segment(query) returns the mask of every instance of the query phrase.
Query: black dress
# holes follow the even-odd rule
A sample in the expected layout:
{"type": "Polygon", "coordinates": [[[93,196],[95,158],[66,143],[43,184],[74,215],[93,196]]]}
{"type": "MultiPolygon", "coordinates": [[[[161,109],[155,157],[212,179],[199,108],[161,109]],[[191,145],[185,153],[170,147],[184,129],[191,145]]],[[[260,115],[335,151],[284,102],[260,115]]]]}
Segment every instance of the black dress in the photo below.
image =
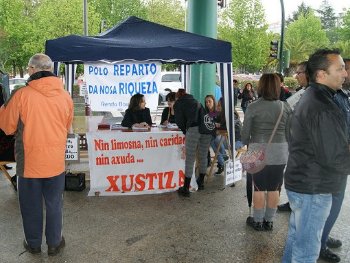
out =
{"type": "Polygon", "coordinates": [[[123,119],[121,124],[123,127],[127,127],[131,128],[133,124],[138,123],[145,122],[150,126],[152,126],[152,121],[149,108],[145,108],[145,109],[134,111],[132,111],[129,109],[126,110],[125,115],[123,119]]]}

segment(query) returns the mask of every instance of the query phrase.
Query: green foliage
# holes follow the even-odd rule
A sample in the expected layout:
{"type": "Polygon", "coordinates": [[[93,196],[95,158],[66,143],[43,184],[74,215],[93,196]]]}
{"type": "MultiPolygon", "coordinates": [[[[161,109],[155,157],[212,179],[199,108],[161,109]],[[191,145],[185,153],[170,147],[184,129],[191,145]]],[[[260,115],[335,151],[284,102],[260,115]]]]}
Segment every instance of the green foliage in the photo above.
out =
{"type": "Polygon", "coordinates": [[[342,21],[342,25],[338,30],[340,37],[340,39],[344,41],[348,41],[350,38],[350,9],[348,9],[344,16],[342,21]]]}
{"type": "Polygon", "coordinates": [[[247,71],[254,72],[262,69],[267,63],[269,56],[270,36],[266,33],[268,26],[265,19],[264,10],[260,1],[258,0],[248,0],[244,1],[238,0],[233,0],[227,9],[223,14],[223,19],[218,28],[219,38],[223,39],[232,43],[233,49],[232,48],[233,66],[235,68],[242,72],[247,71]]]}
{"type": "Polygon", "coordinates": [[[185,11],[181,4],[181,1],[177,0],[147,0],[145,5],[147,12],[146,19],[150,21],[164,25],[170,27],[182,30],[185,30],[185,11]]]}
{"type": "Polygon", "coordinates": [[[334,48],[336,48],[340,50],[341,52],[342,57],[345,58],[350,58],[350,40],[346,41],[338,41],[338,42],[334,44],[334,48]]]}
{"type": "Polygon", "coordinates": [[[290,91],[294,90],[299,87],[297,80],[293,77],[285,77],[284,80],[284,84],[288,87],[290,91]]]}
{"type": "Polygon", "coordinates": [[[291,57],[290,61],[291,65],[296,65],[298,62],[303,61],[308,59],[309,55],[319,48],[325,47],[329,45],[329,41],[324,30],[322,30],[321,20],[312,13],[311,13],[306,16],[300,15],[297,20],[288,25],[285,36],[285,49],[289,49],[291,52],[291,57]]]}
{"type": "Polygon", "coordinates": [[[327,0],[323,0],[322,3],[321,8],[316,11],[320,14],[320,17],[323,29],[326,31],[327,36],[331,43],[333,43],[337,41],[339,37],[337,32],[336,29],[336,21],[337,21],[335,13],[333,8],[329,4],[327,0]]]}
{"type": "MultiPolygon", "coordinates": [[[[93,7],[95,11],[99,14],[100,19],[99,23],[100,27],[99,31],[104,31],[111,28],[122,21],[130,16],[135,16],[143,18],[146,18],[146,11],[144,6],[141,0],[127,0],[129,1],[121,0],[88,0],[89,6],[93,7]],[[101,28],[102,20],[104,21],[104,28],[101,28]]],[[[90,13],[89,18],[90,20],[90,13]]]]}
{"type": "Polygon", "coordinates": [[[287,26],[288,25],[293,22],[297,20],[299,16],[304,15],[302,16],[307,16],[309,14],[314,12],[314,10],[309,6],[307,6],[303,1],[300,6],[299,5],[297,11],[292,13],[292,17],[288,18],[288,20],[286,22],[287,26]]]}

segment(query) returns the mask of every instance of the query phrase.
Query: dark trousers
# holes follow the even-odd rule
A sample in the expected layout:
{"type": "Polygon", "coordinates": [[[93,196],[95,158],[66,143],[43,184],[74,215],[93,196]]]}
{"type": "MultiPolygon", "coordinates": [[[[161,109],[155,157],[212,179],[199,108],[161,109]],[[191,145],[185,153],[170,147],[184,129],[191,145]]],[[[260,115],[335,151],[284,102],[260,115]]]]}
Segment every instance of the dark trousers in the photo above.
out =
{"type": "Polygon", "coordinates": [[[332,203],[330,213],[326,221],[323,231],[321,241],[321,248],[325,248],[326,247],[326,243],[328,239],[330,233],[338,217],[341,210],[341,208],[344,198],[345,190],[340,193],[336,194],[332,194],[332,203]]]}
{"type": "Polygon", "coordinates": [[[45,204],[46,212],[46,224],[45,229],[46,243],[50,246],[57,246],[61,242],[62,232],[62,221],[63,195],[65,179],[65,173],[60,174],[60,175],[49,178],[38,178],[38,179],[18,177],[18,191],[19,201],[22,218],[25,237],[28,244],[33,248],[40,247],[42,242],[43,222],[43,204],[45,204]]]}

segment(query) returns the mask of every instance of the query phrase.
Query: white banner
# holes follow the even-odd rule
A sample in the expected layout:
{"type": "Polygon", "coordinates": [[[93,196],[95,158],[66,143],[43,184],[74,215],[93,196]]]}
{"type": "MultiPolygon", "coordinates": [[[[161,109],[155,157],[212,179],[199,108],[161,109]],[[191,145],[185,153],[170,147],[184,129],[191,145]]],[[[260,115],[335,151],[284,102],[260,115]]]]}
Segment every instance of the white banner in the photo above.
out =
{"type": "Polygon", "coordinates": [[[87,133],[90,175],[90,187],[89,196],[97,196],[150,194],[168,192],[177,190],[179,186],[183,186],[185,165],[184,156],[184,147],[185,137],[182,132],[174,131],[142,132],[102,131],[87,133]]]}
{"type": "Polygon", "coordinates": [[[122,63],[112,64],[102,63],[84,64],[84,73],[90,106],[93,111],[125,111],[128,107],[131,96],[137,93],[145,95],[147,107],[155,111],[158,105],[159,90],[161,79],[161,65],[158,63],[146,63],[122,63]]]}

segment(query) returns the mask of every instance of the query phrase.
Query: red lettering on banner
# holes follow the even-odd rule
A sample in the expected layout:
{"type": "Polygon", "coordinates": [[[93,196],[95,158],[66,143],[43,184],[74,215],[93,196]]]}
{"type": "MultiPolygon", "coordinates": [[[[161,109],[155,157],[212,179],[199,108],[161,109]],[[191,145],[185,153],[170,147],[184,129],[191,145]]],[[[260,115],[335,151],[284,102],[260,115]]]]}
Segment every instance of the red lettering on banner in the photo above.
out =
{"type": "Polygon", "coordinates": [[[184,181],[185,175],[183,171],[181,170],[179,170],[179,185],[178,183],[179,187],[180,187],[184,185],[184,181]]]}
{"type": "Polygon", "coordinates": [[[158,180],[158,186],[160,190],[164,189],[163,182],[163,172],[157,174],[158,180]]]}
{"type": "Polygon", "coordinates": [[[164,178],[167,178],[166,183],[166,184],[165,188],[167,189],[171,189],[176,188],[176,184],[172,185],[171,184],[173,179],[174,173],[174,171],[168,171],[170,172],[165,172],[164,174],[164,178]]]}
{"type": "Polygon", "coordinates": [[[174,136],[173,134],[171,138],[164,138],[160,139],[160,145],[161,147],[165,147],[175,145],[180,145],[185,143],[185,136],[177,134],[174,136]]]}
{"type": "Polygon", "coordinates": [[[121,176],[122,182],[122,191],[124,192],[128,192],[132,190],[134,183],[134,175],[123,175],[121,176]],[[129,179],[130,177],[130,187],[128,188],[126,187],[127,183],[126,181],[128,177],[129,179]]]}
{"type": "Polygon", "coordinates": [[[110,184],[110,187],[107,189],[106,190],[107,192],[112,191],[117,192],[115,191],[120,191],[116,183],[119,178],[119,176],[107,176],[107,178],[110,184]]]}
{"type": "MultiPolygon", "coordinates": [[[[135,174],[125,175],[115,175],[106,177],[110,185],[105,191],[108,192],[125,192],[138,191],[153,190],[157,189],[161,190],[166,189],[173,189],[177,187],[176,182],[173,182],[174,175],[174,171],[166,171],[168,172],[151,173],[141,174],[133,175],[135,174]],[[120,182],[121,191],[118,186],[118,182],[120,182]],[[146,188],[147,184],[149,186],[146,188]],[[121,180],[118,179],[121,178],[121,180]]],[[[182,186],[184,183],[184,173],[181,169],[179,172],[179,186],[182,186]]]]}
{"type": "Polygon", "coordinates": [[[149,181],[149,186],[148,190],[154,190],[154,179],[157,178],[157,174],[155,173],[147,173],[146,176],[147,179],[148,177],[149,181]]]}
{"type": "Polygon", "coordinates": [[[135,191],[143,191],[145,188],[146,184],[144,180],[146,179],[146,176],[143,174],[138,174],[135,179],[135,191]]]}
{"type": "Polygon", "coordinates": [[[94,143],[95,147],[95,151],[102,150],[109,150],[109,143],[105,142],[101,139],[97,140],[95,138],[94,143]]]}

